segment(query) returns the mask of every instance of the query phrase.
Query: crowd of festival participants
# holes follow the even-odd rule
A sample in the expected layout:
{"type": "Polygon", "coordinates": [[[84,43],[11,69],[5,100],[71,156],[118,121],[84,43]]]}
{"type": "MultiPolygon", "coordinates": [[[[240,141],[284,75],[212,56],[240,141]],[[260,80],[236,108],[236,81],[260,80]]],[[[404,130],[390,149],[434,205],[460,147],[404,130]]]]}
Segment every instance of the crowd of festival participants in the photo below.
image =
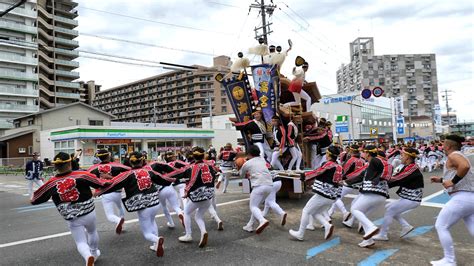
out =
{"type": "Polygon", "coordinates": [[[341,212],[343,225],[356,230],[361,236],[360,247],[365,248],[375,245],[376,241],[389,241],[388,232],[394,220],[401,224],[400,238],[408,234],[415,228],[402,216],[420,205],[423,195],[424,180],[421,172],[444,168],[443,177],[432,176],[429,182],[441,183],[452,197],[442,209],[435,224],[444,254],[442,260],[430,262],[434,265],[456,265],[452,238],[448,229],[462,218],[470,234],[474,235],[474,170],[461,150],[465,138],[454,135],[448,135],[443,142],[390,144],[386,143],[360,142],[343,145],[333,143],[330,121],[320,119],[316,125],[305,125],[303,142],[308,142],[311,150],[311,170],[302,171],[302,152],[297,141],[298,129],[293,122],[284,125],[277,116],[272,120],[273,131],[267,133],[257,112],[254,120],[236,125],[250,133],[252,143],[245,149],[239,146],[237,151],[229,143],[218,152],[212,146],[207,150],[199,146],[181,153],[167,152],[154,161],[147,161],[146,154],[139,152],[130,153],[125,162],[118,164],[107,150],[98,150],[96,156],[99,162],[86,170],[73,168],[71,155],[60,152],[53,158],[56,174],[33,193],[31,204],[45,203],[51,198],[70,229],[78,250],[88,265],[93,265],[100,255],[93,198],[100,196],[107,220],[115,226],[115,233],[119,235],[124,230],[125,212],[136,212],[143,236],[151,244],[150,249],[160,258],[164,253],[164,239],[159,233],[155,218],[161,208],[165,216],[169,229],[176,226],[170,212],[176,215],[186,233],[177,240],[181,242],[192,242],[192,219],[196,222],[200,231],[199,248],[206,247],[209,235],[203,216],[208,211],[216,223],[217,230],[224,230],[224,225],[217,213],[216,200],[216,190],[221,189],[225,194],[230,180],[237,170],[239,177],[249,179],[251,184],[249,221],[242,229],[260,235],[270,224],[266,217],[270,209],[280,216],[277,226],[285,226],[287,214],[276,202],[276,194],[282,185],[279,173],[299,174],[313,194],[302,210],[299,227],[289,231],[290,238],[301,241],[305,239],[305,230],[315,230],[315,219],[324,230],[323,239],[329,239],[335,233],[334,212],[341,212]],[[379,228],[367,217],[377,208],[384,206],[393,187],[399,199],[386,205],[382,224],[379,228]],[[357,195],[348,206],[341,200],[349,193],[357,195]],[[282,155],[287,149],[292,156],[290,161],[283,164],[282,155]],[[273,135],[273,150],[269,147],[266,138],[273,135]]]}

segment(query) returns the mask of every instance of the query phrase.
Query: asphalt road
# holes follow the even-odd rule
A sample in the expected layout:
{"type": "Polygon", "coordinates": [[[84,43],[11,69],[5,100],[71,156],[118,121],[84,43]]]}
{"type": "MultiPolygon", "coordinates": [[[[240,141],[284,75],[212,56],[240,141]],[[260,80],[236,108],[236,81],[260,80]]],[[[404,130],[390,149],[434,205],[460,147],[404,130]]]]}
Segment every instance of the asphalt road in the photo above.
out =
{"type": "MultiPolygon", "coordinates": [[[[218,212],[224,223],[224,231],[217,231],[216,224],[207,216],[207,226],[209,234],[208,246],[202,249],[198,249],[199,231],[193,223],[194,243],[186,244],[178,242],[178,237],[184,233],[176,218],[177,227],[171,230],[166,227],[165,219],[161,215],[157,217],[160,235],[165,236],[165,256],[159,259],[148,248],[150,244],[144,240],[134,213],[127,213],[126,218],[125,232],[118,237],[114,232],[114,226],[106,220],[100,202],[96,202],[96,209],[101,255],[96,265],[149,265],[156,264],[179,265],[362,265],[429,265],[430,260],[442,258],[442,252],[436,232],[433,226],[436,218],[447,197],[440,193],[441,187],[437,184],[429,184],[428,177],[432,174],[425,174],[425,204],[404,216],[416,229],[414,234],[404,239],[398,237],[400,226],[395,223],[391,226],[389,242],[378,242],[373,248],[363,249],[356,246],[363,238],[355,230],[342,227],[340,212],[334,215],[333,222],[336,226],[334,236],[326,242],[323,238],[323,230],[307,231],[303,242],[291,240],[288,233],[288,229],[298,229],[301,211],[311,194],[305,194],[302,199],[278,199],[280,206],[288,212],[288,221],[285,227],[279,226],[280,218],[273,214],[269,216],[271,223],[261,236],[243,231],[242,227],[249,220],[248,194],[242,194],[236,182],[231,183],[229,192],[225,194],[218,193],[218,212]]],[[[26,183],[21,176],[0,176],[0,208],[1,212],[0,253],[0,265],[84,265],[83,261],[76,249],[65,222],[51,203],[34,206],[29,205],[26,194],[26,183]]],[[[458,265],[474,265],[474,239],[469,234],[463,223],[459,222],[451,230],[454,239],[458,265]]],[[[370,218],[380,221],[385,211],[381,207],[370,218]]],[[[351,199],[345,198],[346,206],[351,199]]]]}

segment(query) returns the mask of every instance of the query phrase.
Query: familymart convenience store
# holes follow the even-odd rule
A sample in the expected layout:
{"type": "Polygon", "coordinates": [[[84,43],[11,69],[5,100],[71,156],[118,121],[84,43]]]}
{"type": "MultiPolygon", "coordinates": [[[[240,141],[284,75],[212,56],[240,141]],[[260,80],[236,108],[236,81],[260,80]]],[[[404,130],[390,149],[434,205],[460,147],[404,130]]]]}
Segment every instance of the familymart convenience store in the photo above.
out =
{"type": "Polygon", "coordinates": [[[97,149],[107,149],[113,154],[115,161],[122,161],[126,154],[133,151],[147,151],[150,159],[155,159],[162,152],[169,150],[179,150],[186,147],[199,146],[206,147],[210,144],[214,134],[214,130],[191,128],[193,129],[181,128],[142,128],[110,127],[77,126],[65,128],[56,129],[45,134],[42,134],[41,149],[42,158],[53,158],[54,154],[61,152],[74,153],[77,149],[82,149],[81,165],[91,165],[97,149]]]}

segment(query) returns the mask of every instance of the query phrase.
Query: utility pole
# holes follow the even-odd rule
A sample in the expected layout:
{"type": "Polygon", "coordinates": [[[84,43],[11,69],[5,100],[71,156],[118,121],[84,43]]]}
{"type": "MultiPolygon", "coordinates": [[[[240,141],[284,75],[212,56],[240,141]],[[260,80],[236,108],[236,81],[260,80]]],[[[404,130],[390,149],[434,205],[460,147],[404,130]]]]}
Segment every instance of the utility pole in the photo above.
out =
{"type": "Polygon", "coordinates": [[[154,127],[156,127],[156,103],[153,103],[153,117],[154,127]]]}
{"type": "Polygon", "coordinates": [[[449,93],[453,92],[450,90],[445,89],[444,91],[441,91],[445,94],[441,96],[444,98],[446,105],[448,121],[448,134],[450,130],[450,128],[449,130],[451,124],[450,114],[449,100],[452,100],[448,97],[452,96],[449,93]]]}
{"type": "Polygon", "coordinates": [[[210,126],[210,130],[211,129],[213,128],[213,124],[212,117],[213,116],[212,111],[212,99],[211,94],[212,93],[208,92],[208,96],[209,108],[210,126]]]}
{"type": "Polygon", "coordinates": [[[264,0],[260,0],[260,3],[256,0],[255,3],[251,4],[249,8],[249,12],[253,9],[258,9],[260,14],[262,18],[262,26],[257,28],[257,27],[254,28],[255,34],[255,39],[257,40],[261,38],[263,38],[264,42],[264,44],[268,44],[268,35],[273,32],[270,28],[271,23],[267,24],[267,20],[266,15],[268,14],[269,18],[272,15],[277,6],[277,5],[273,4],[273,0],[270,0],[271,4],[267,5],[265,5],[265,1],[264,0]],[[262,35],[258,32],[261,28],[262,30],[262,35]]]}

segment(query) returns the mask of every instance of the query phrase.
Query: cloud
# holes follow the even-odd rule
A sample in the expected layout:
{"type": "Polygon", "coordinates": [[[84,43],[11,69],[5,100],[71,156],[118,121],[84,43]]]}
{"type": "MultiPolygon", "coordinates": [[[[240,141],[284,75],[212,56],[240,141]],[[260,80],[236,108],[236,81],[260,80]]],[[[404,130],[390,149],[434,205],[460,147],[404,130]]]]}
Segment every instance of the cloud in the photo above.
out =
{"type": "MultiPolygon", "coordinates": [[[[287,40],[292,39],[294,46],[282,70],[283,74],[290,76],[294,58],[299,54],[311,63],[307,79],[318,83],[323,93],[333,93],[337,92],[336,71],[342,63],[349,63],[349,43],[360,36],[375,37],[375,54],[422,53],[436,53],[438,82],[439,89],[451,88],[455,90],[452,97],[459,117],[472,120],[467,106],[472,106],[474,79],[472,72],[474,68],[473,22],[473,6],[471,1],[444,1],[420,0],[415,2],[408,0],[391,1],[359,0],[325,0],[321,1],[301,0],[286,0],[289,7],[275,1],[279,7],[271,18],[273,32],[269,38],[271,42],[287,48],[287,40]]],[[[192,0],[184,1],[125,0],[93,1],[79,0],[79,31],[83,32],[181,49],[200,51],[217,55],[223,54],[235,58],[238,51],[247,52],[248,47],[255,45],[253,28],[261,24],[261,18],[255,10],[248,14],[248,5],[254,1],[225,0],[207,1],[192,0]],[[93,8],[145,19],[181,25],[205,30],[200,31],[96,12],[81,7],[93,8]]],[[[123,42],[111,41],[84,36],[79,36],[80,49],[114,54],[150,60],[186,64],[212,65],[212,57],[177,51],[144,46],[123,42]]],[[[79,57],[81,80],[94,80],[105,89],[161,73],[161,69],[119,64],[79,57]]],[[[258,58],[245,54],[256,63],[258,58]]]]}

